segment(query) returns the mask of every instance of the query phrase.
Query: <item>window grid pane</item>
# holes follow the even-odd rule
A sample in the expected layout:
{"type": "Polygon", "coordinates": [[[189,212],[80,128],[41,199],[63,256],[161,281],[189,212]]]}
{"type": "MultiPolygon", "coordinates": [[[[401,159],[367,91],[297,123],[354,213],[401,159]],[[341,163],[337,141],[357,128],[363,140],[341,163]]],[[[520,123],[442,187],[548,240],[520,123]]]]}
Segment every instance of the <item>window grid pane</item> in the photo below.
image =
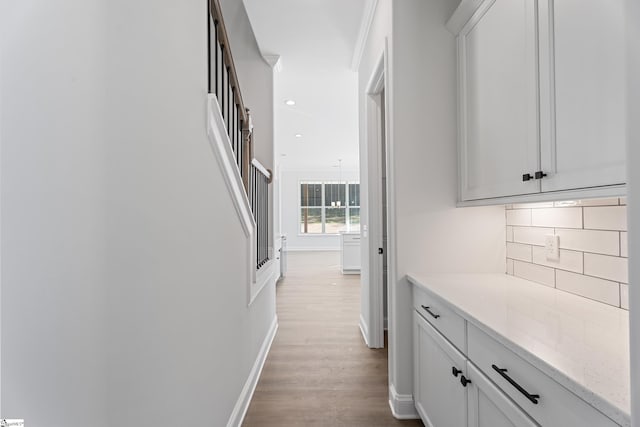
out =
{"type": "Polygon", "coordinates": [[[306,181],[300,183],[300,220],[299,233],[304,234],[337,234],[344,231],[360,232],[360,187],[359,183],[335,182],[314,182],[306,181]]]}

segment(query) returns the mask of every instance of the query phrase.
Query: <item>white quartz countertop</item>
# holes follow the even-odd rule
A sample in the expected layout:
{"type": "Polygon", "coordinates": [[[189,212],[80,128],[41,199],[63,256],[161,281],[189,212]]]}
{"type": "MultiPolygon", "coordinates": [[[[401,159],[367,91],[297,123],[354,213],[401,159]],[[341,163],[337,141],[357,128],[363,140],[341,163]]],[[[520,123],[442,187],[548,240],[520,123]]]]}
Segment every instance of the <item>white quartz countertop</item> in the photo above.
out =
{"type": "Polygon", "coordinates": [[[503,274],[408,274],[410,282],[429,291],[450,304],[455,311],[546,374],[621,425],[630,427],[630,386],[629,317],[626,311],[525,280],[503,274]]]}

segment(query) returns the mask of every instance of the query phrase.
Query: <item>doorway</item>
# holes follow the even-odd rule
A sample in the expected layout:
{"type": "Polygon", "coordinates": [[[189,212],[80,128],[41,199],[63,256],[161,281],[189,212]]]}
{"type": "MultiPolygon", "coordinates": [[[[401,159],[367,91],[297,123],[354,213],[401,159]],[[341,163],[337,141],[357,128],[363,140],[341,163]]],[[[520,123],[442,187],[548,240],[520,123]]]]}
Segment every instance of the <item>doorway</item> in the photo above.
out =
{"type": "Polygon", "coordinates": [[[363,283],[368,289],[368,307],[363,307],[363,314],[368,313],[367,343],[370,348],[382,348],[386,347],[385,332],[388,327],[389,300],[388,291],[390,264],[388,198],[389,194],[388,165],[388,104],[386,81],[386,54],[382,54],[369,82],[366,98],[366,137],[367,165],[366,169],[368,204],[368,236],[366,248],[363,255],[368,257],[369,262],[368,277],[364,278],[363,283]]]}

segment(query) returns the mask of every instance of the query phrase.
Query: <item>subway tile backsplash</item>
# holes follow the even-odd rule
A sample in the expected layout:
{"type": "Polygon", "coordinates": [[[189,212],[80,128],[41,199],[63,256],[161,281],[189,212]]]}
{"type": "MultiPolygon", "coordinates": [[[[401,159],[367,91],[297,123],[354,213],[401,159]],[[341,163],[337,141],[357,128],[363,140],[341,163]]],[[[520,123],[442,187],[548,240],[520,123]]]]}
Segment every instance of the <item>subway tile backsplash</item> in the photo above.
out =
{"type": "Polygon", "coordinates": [[[626,198],[599,199],[559,202],[506,205],[506,273],[624,309],[628,309],[628,282],[627,217],[626,198]],[[545,248],[545,235],[559,235],[560,260],[547,260],[545,248]]]}

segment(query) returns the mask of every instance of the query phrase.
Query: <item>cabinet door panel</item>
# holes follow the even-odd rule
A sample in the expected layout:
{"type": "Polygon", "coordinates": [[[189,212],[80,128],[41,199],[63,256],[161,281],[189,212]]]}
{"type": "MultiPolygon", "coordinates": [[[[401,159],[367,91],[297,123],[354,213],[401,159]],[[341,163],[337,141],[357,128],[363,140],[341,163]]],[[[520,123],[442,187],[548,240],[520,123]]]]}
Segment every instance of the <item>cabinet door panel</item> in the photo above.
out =
{"type": "Polygon", "coordinates": [[[537,59],[536,30],[537,25],[536,0],[494,0],[483,4],[459,35],[460,123],[460,146],[461,200],[470,200],[539,192],[539,181],[533,180],[523,182],[522,175],[528,173],[533,174],[539,167],[537,59]]]}
{"type": "Polygon", "coordinates": [[[537,427],[538,425],[528,415],[493,384],[476,368],[472,364],[468,363],[467,371],[471,384],[469,391],[469,427],[537,427]]]}
{"type": "Polygon", "coordinates": [[[460,382],[460,376],[465,374],[465,358],[418,314],[414,311],[414,396],[416,408],[428,427],[458,426],[465,426],[467,422],[467,408],[466,397],[467,390],[460,382]],[[462,372],[457,377],[453,376],[452,371],[454,367],[462,372]]]}
{"type": "Polygon", "coordinates": [[[360,249],[360,244],[356,243],[350,243],[344,242],[342,250],[343,263],[342,270],[360,270],[360,256],[361,258],[360,249]]]}
{"type": "Polygon", "coordinates": [[[542,168],[548,175],[542,182],[542,191],[573,189],[625,183],[625,149],[626,127],[625,90],[625,47],[624,0],[540,0],[540,31],[542,168]]]}

